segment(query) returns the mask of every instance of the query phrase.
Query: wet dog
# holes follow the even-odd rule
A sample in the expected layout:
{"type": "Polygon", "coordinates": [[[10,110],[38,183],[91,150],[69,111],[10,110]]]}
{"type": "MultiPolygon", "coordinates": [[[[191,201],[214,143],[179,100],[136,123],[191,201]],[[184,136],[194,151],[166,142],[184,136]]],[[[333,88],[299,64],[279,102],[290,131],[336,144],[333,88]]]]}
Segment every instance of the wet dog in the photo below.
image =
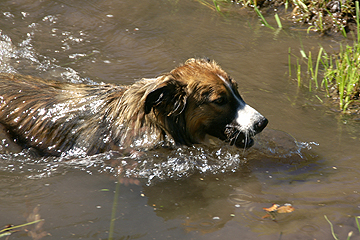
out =
{"type": "Polygon", "coordinates": [[[260,132],[266,127],[268,120],[244,102],[237,89],[237,83],[213,61],[202,59],[189,59],[185,64],[181,65],[170,72],[155,78],[141,80],[130,86],[119,86],[107,84],[93,85],[67,83],[14,74],[0,74],[0,123],[6,127],[14,138],[28,147],[32,147],[47,155],[59,155],[72,151],[85,153],[90,155],[111,150],[141,147],[153,147],[161,142],[166,142],[181,145],[189,145],[206,142],[209,136],[215,137],[241,148],[247,148],[253,145],[253,141],[251,137],[260,132]]]}

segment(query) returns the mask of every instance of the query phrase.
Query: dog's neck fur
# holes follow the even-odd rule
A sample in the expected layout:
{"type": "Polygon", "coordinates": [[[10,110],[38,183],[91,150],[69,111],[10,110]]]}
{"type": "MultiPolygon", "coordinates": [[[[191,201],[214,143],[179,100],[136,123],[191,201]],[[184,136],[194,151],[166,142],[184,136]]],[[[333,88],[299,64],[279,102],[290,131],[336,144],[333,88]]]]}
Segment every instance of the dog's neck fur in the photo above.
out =
{"type": "MultiPolygon", "coordinates": [[[[172,74],[166,74],[153,79],[144,79],[135,83],[128,88],[120,98],[115,92],[113,96],[115,101],[111,102],[111,109],[118,109],[118,111],[112,111],[111,114],[106,114],[107,118],[114,123],[112,131],[114,134],[114,140],[123,146],[127,146],[132,143],[138,141],[143,146],[145,141],[150,144],[167,139],[171,139],[180,144],[190,145],[197,142],[196,140],[191,138],[187,131],[184,114],[179,114],[186,108],[186,102],[182,95],[184,89],[175,91],[168,95],[165,91],[159,96],[155,94],[159,99],[166,98],[170,98],[165,100],[166,104],[156,104],[152,107],[146,106],[148,103],[147,98],[155,91],[160,90],[164,86],[168,87],[172,78],[172,74]]],[[[109,109],[109,104],[104,109],[109,109]]],[[[182,88],[178,86],[176,88],[182,88]]]]}
{"type": "MultiPolygon", "coordinates": [[[[153,111],[145,115],[145,105],[144,107],[145,100],[149,93],[155,89],[159,85],[157,77],[152,79],[143,79],[128,87],[124,94],[117,92],[111,93],[108,97],[103,109],[108,112],[104,113],[108,121],[112,122],[111,126],[113,126],[110,133],[115,143],[121,146],[128,146],[134,144],[138,141],[138,145],[150,145],[160,140],[164,140],[167,134],[164,129],[163,122],[159,121],[156,115],[153,111]],[[109,109],[113,109],[115,111],[109,111],[109,109]]],[[[159,78],[164,78],[164,76],[160,76],[159,78]]]]}

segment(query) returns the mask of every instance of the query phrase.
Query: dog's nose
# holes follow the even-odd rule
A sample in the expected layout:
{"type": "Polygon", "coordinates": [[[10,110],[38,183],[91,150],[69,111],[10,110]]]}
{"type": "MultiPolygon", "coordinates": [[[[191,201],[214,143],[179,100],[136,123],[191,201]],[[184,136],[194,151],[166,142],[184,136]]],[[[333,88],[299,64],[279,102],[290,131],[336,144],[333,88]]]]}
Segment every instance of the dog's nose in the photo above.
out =
{"type": "Polygon", "coordinates": [[[264,117],[262,118],[254,124],[254,130],[256,133],[260,133],[267,125],[268,124],[268,120],[264,117]]]}

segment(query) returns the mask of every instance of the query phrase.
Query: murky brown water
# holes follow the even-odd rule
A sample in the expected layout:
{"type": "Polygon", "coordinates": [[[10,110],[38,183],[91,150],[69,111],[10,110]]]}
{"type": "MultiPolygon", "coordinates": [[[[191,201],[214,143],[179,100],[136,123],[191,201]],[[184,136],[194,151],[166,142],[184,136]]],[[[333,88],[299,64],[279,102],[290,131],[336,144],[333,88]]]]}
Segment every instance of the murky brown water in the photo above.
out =
{"type": "MultiPolygon", "coordinates": [[[[0,71],[27,74],[66,81],[129,84],[143,77],[152,77],[170,70],[188,58],[205,56],[214,59],[239,83],[240,91],[247,102],[267,117],[270,123],[253,148],[245,152],[221,145],[211,148],[200,146],[171,150],[161,149],[150,151],[136,160],[109,153],[81,158],[41,158],[30,152],[0,154],[0,227],[9,224],[19,225],[36,219],[38,213],[45,220],[41,230],[29,225],[26,229],[39,234],[45,230],[51,239],[108,239],[112,211],[115,215],[114,239],[332,239],[330,228],[323,215],[331,220],[340,239],[345,239],[349,231],[354,231],[355,238],[359,236],[354,217],[360,214],[359,176],[360,164],[360,123],[331,111],[328,105],[322,104],[306,90],[298,89],[296,83],[287,77],[288,47],[296,54],[303,44],[305,49],[317,50],[319,43],[327,49],[339,48],[335,38],[313,36],[288,26],[278,34],[260,25],[256,17],[239,10],[239,6],[230,7],[230,15],[222,16],[196,1],[165,0],[161,1],[120,1],[116,0],[90,1],[58,1],[2,0],[0,4],[0,71]],[[117,198],[117,208],[113,212],[113,203],[116,186],[116,165],[124,165],[138,161],[138,167],[128,169],[126,175],[139,175],[140,185],[120,185],[117,198]],[[269,207],[274,203],[282,204],[291,203],[296,210],[289,214],[278,214],[275,221],[265,217],[264,207],[269,207]]],[[[9,239],[29,239],[25,230],[12,234],[9,239]]],[[[6,149],[6,142],[0,146],[6,149]]]]}

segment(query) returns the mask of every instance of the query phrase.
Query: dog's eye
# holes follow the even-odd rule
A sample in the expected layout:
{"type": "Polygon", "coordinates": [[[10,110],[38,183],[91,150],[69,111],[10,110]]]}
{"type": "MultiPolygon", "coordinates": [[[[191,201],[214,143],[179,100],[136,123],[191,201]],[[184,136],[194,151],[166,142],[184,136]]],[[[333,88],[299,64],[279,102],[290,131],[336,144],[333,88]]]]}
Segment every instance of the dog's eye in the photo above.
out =
{"type": "Polygon", "coordinates": [[[212,101],[214,103],[218,105],[223,105],[227,103],[227,99],[224,97],[220,97],[212,101]]]}

